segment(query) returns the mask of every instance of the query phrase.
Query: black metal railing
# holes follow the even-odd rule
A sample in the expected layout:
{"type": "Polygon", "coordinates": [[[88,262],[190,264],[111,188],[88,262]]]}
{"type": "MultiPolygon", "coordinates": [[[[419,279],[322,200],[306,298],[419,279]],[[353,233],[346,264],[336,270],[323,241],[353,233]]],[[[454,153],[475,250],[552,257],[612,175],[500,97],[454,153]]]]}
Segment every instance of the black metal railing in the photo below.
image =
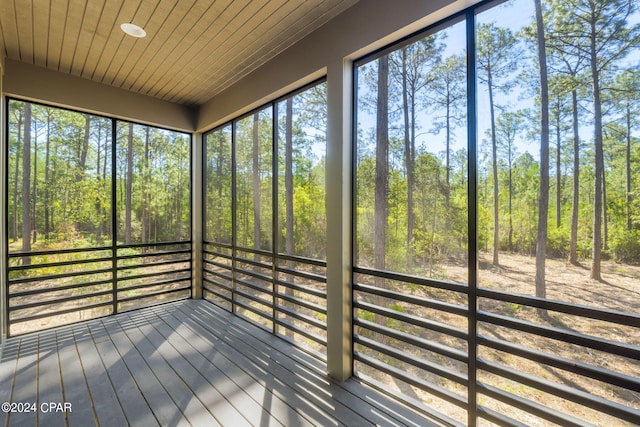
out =
{"type": "Polygon", "coordinates": [[[326,360],[327,330],[327,323],[326,262],[308,258],[280,255],[276,255],[275,293],[274,291],[276,332],[280,336],[317,354],[322,360],[326,360]]]}
{"type": "Polygon", "coordinates": [[[434,408],[428,408],[420,402],[438,400],[440,411],[436,413],[440,419],[451,424],[466,418],[468,378],[468,334],[466,328],[456,326],[467,321],[467,287],[453,282],[431,280],[389,272],[357,267],[354,270],[353,297],[354,319],[354,371],[360,379],[386,391],[394,391],[403,395],[403,400],[414,403],[419,409],[432,412],[434,408]],[[413,393],[415,399],[405,399],[413,393]]]}
{"type": "Polygon", "coordinates": [[[165,302],[189,298],[191,297],[191,280],[192,276],[191,251],[191,244],[187,242],[170,242],[159,244],[129,245],[118,246],[117,263],[117,306],[116,311],[120,312],[165,302]]]}
{"type": "MultiPolygon", "coordinates": [[[[492,400],[508,405],[519,411],[551,423],[577,426],[627,423],[640,425],[639,395],[640,391],[640,378],[623,372],[640,372],[640,319],[639,315],[487,289],[481,287],[478,291],[479,302],[478,321],[478,392],[488,402],[492,400]],[[570,414],[553,404],[561,400],[569,402],[577,408],[570,414]],[[504,384],[519,384],[515,391],[504,384]],[[502,332],[509,331],[509,338],[502,332]]],[[[500,424],[511,425],[517,423],[510,414],[489,414],[480,406],[478,416],[500,424]]]]}
{"type": "Polygon", "coordinates": [[[232,246],[220,243],[205,242],[203,245],[203,297],[228,311],[233,311],[233,251],[232,246]]]}
{"type": "Polygon", "coordinates": [[[307,351],[322,360],[326,360],[326,262],[307,258],[283,255],[254,249],[233,247],[225,243],[205,242],[203,252],[203,298],[239,315],[307,351]]]}
{"type": "Polygon", "coordinates": [[[245,248],[236,248],[234,252],[233,289],[234,312],[260,325],[269,330],[273,330],[273,300],[274,296],[272,274],[273,269],[272,256],[270,252],[245,248]]]}
{"type": "Polygon", "coordinates": [[[61,250],[34,251],[26,253],[16,252],[9,254],[7,305],[8,309],[7,323],[9,328],[9,335],[16,335],[170,301],[191,297],[191,244],[187,242],[169,242],[140,245],[129,245],[61,250]]]}
{"type": "Polygon", "coordinates": [[[354,362],[357,377],[385,391],[399,395],[403,400],[451,425],[465,425],[470,410],[472,417],[507,426],[522,425],[522,419],[535,423],[575,426],[611,424],[622,425],[639,425],[640,378],[628,372],[640,372],[640,315],[607,309],[602,309],[482,288],[477,289],[477,323],[473,329],[468,322],[469,293],[467,285],[357,267],[354,271],[354,362]],[[477,358],[470,364],[468,348],[476,347],[477,358]],[[473,388],[469,381],[470,377],[477,378],[473,388]]]}

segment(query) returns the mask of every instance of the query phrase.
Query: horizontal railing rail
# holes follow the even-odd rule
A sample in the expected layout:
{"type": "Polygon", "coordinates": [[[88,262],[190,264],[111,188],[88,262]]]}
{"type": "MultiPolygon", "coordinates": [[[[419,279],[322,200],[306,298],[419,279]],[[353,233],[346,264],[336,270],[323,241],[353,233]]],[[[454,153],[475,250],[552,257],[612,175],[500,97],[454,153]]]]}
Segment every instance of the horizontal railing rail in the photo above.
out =
{"type": "Polygon", "coordinates": [[[552,300],[517,294],[508,293],[484,288],[478,288],[477,293],[479,298],[485,298],[493,300],[519,304],[541,309],[593,319],[616,323],[623,325],[635,325],[640,327],[640,314],[636,314],[623,312],[601,308],[592,307],[576,304],[552,300]]]}
{"type": "Polygon", "coordinates": [[[520,345],[482,335],[478,335],[477,341],[479,345],[494,349],[552,367],[556,368],[627,389],[640,393],[640,378],[634,377],[604,368],[591,365],[575,360],[551,354],[538,350],[532,350],[520,345]]]}
{"type": "Polygon", "coordinates": [[[298,328],[293,323],[280,319],[275,319],[275,323],[285,327],[290,330],[295,331],[295,333],[305,337],[321,345],[326,346],[326,340],[321,336],[312,333],[304,329],[298,328]]]}
{"type": "MultiPolygon", "coordinates": [[[[20,278],[9,279],[8,282],[9,285],[24,284],[36,282],[40,282],[52,280],[97,274],[111,273],[112,269],[110,268],[105,268],[101,269],[69,272],[37,276],[33,276],[20,278]]],[[[13,271],[10,267],[9,272],[13,271]]],[[[39,267],[34,267],[35,270],[39,267]]],[[[22,271],[28,271],[27,269],[22,271]]]]}
{"type": "MultiPolygon", "coordinates": [[[[160,296],[183,291],[190,290],[191,286],[189,285],[182,288],[178,288],[174,289],[158,291],[153,292],[149,292],[143,295],[127,297],[118,298],[118,302],[129,302],[156,296],[160,296]]],[[[136,309],[140,307],[135,307],[132,309],[136,309]]],[[[186,299],[186,297],[180,299],[186,299]]],[[[151,304],[154,305],[156,304],[151,304]]]]}
{"type": "Polygon", "coordinates": [[[640,360],[640,347],[619,342],[595,337],[551,326],[543,325],[528,321],[480,311],[478,313],[478,320],[484,322],[540,336],[597,350],[603,351],[608,353],[640,360]]]}
{"type": "MultiPolygon", "coordinates": [[[[203,270],[206,273],[210,275],[217,276],[218,278],[225,279],[230,281],[232,280],[232,276],[231,274],[227,274],[219,271],[212,270],[208,268],[204,267],[203,270]]],[[[216,265],[215,263],[207,262],[204,263],[207,264],[212,264],[216,265]]],[[[210,280],[209,278],[205,278],[205,280],[210,280]]]]}
{"type": "MultiPolygon", "coordinates": [[[[640,359],[640,347],[629,342],[613,339],[607,331],[616,326],[627,328],[627,337],[631,338],[640,331],[640,318],[637,314],[499,291],[479,287],[477,292],[481,309],[477,313],[478,322],[483,329],[476,340],[481,352],[476,364],[478,372],[487,373],[499,378],[566,401],[635,425],[640,425],[640,410],[611,399],[613,390],[602,394],[593,380],[606,384],[607,389],[618,387],[633,393],[640,393],[640,378],[617,371],[623,362],[637,366],[640,359]],[[542,377],[538,372],[499,363],[505,357],[517,357],[545,367],[561,370],[563,382],[542,377]],[[517,311],[508,315],[495,312],[497,302],[516,307],[523,312],[527,310],[543,310],[540,322],[519,318],[517,311]],[[552,314],[556,316],[573,316],[580,319],[588,319],[593,327],[583,331],[574,330],[562,323],[555,324],[550,321],[552,314]],[[496,329],[520,332],[525,344],[508,341],[499,334],[489,336],[496,329]],[[537,339],[544,339],[553,344],[546,351],[530,343],[537,339]],[[589,357],[583,362],[581,355],[588,355],[593,352],[601,357],[589,357]],[[584,378],[589,387],[578,386],[580,377],[584,378]],[[560,348],[571,349],[563,355],[555,354],[560,348]],[[490,352],[501,352],[500,360],[490,352]]],[[[568,414],[546,403],[542,403],[501,388],[486,381],[478,381],[478,393],[550,422],[565,425],[589,425],[589,419],[576,414],[568,414]]],[[[479,416],[491,419],[479,411],[479,416]]]]}
{"type": "Polygon", "coordinates": [[[11,295],[12,298],[17,298],[25,296],[42,295],[52,292],[57,292],[69,290],[94,286],[105,285],[110,285],[113,281],[110,279],[101,280],[95,281],[78,283],[76,284],[59,286],[46,288],[40,288],[22,291],[12,292],[11,295]]]}
{"type": "Polygon", "coordinates": [[[506,403],[515,408],[521,409],[553,423],[564,426],[579,427],[595,427],[595,425],[583,420],[550,408],[531,400],[505,391],[499,388],[479,382],[477,385],[479,392],[502,402],[506,403]]]}
{"type": "Polygon", "coordinates": [[[23,252],[13,252],[9,254],[8,281],[7,297],[9,334],[14,335],[116,313],[124,308],[123,303],[127,303],[127,310],[190,297],[191,293],[191,243],[182,241],[101,247],[23,252]],[[27,257],[30,264],[11,265],[13,259],[18,263],[27,257]],[[54,258],[64,258],[71,255],[76,259],[58,260],[54,258]],[[174,264],[180,268],[171,269],[174,264]]]}
{"type": "Polygon", "coordinates": [[[358,301],[354,301],[354,308],[361,309],[390,318],[397,320],[416,326],[450,336],[467,340],[468,338],[468,333],[466,330],[448,325],[443,323],[408,314],[405,314],[392,309],[385,308],[368,303],[358,301]]]}
{"type": "Polygon", "coordinates": [[[464,363],[468,363],[468,354],[455,348],[440,344],[431,340],[426,339],[372,322],[358,318],[353,320],[356,326],[360,326],[369,330],[415,346],[434,353],[440,354],[444,356],[464,363]]]}
{"type": "Polygon", "coordinates": [[[560,384],[531,375],[526,374],[511,368],[492,362],[488,362],[481,359],[477,361],[478,368],[483,370],[553,395],[579,404],[585,405],[595,410],[605,412],[615,416],[623,420],[638,424],[640,423],[640,411],[635,410],[615,402],[591,394],[575,388],[560,384]]]}
{"type": "Polygon", "coordinates": [[[206,299],[242,316],[310,353],[322,360],[326,360],[326,261],[276,253],[209,241],[205,241],[203,247],[203,292],[206,299]]]}
{"type": "Polygon", "coordinates": [[[498,425],[519,426],[524,425],[508,413],[502,413],[481,404],[469,409],[465,395],[471,390],[486,399],[491,399],[550,423],[575,426],[591,425],[589,419],[583,419],[577,414],[567,414],[553,405],[499,386],[504,381],[614,417],[622,422],[640,425],[640,409],[611,398],[609,393],[598,392],[598,386],[581,387],[569,380],[565,381],[562,373],[546,378],[534,367],[539,366],[582,377],[640,394],[640,378],[619,371],[617,361],[639,367],[640,347],[634,343],[640,330],[640,314],[482,288],[476,289],[478,307],[475,313],[478,329],[474,336],[469,335],[468,329],[446,324],[447,316],[459,316],[464,320],[469,319],[468,299],[469,291],[467,285],[362,267],[355,267],[353,289],[354,362],[358,367],[355,373],[364,381],[375,381],[374,376],[386,375],[425,392],[498,425]],[[465,342],[479,347],[478,357],[472,362],[478,379],[472,388],[466,377],[470,361],[464,346],[465,342]],[[589,319],[592,326],[582,326],[580,330],[565,325],[573,318],[589,319]],[[550,343],[548,352],[530,345],[531,339],[545,340],[550,343]],[[501,331],[520,334],[521,342],[513,342],[502,337],[501,331]],[[592,355],[589,362],[579,360],[580,349],[592,355]],[[558,354],[556,346],[562,346],[577,357],[558,354]],[[621,327],[614,337],[607,333],[609,327],[621,327]],[[521,358],[521,365],[511,365],[511,357],[521,358]],[[553,322],[550,312],[567,320],[553,322]],[[529,315],[542,312],[539,322],[529,315]],[[439,342],[441,336],[447,342],[457,338],[455,344],[439,342]],[[440,381],[449,381],[460,386],[442,385],[440,381]],[[609,358],[604,363],[596,355],[609,358]],[[453,360],[461,365],[452,369],[453,360]],[[439,381],[429,381],[431,375],[439,381]]]}
{"type": "Polygon", "coordinates": [[[425,379],[409,373],[405,370],[381,362],[377,359],[355,351],[354,354],[359,360],[376,369],[391,376],[399,379],[411,385],[426,391],[460,408],[466,408],[468,400],[464,397],[450,391],[445,388],[425,380],[425,379]]]}
{"type": "MultiPolygon", "coordinates": [[[[140,258],[152,257],[159,256],[157,257],[164,256],[186,254],[190,254],[192,249],[181,249],[179,250],[172,250],[152,252],[146,252],[138,254],[124,255],[118,255],[118,260],[124,260],[140,258]]],[[[132,249],[129,245],[127,248],[132,249]]]]}
{"type": "Polygon", "coordinates": [[[326,283],[326,277],[322,275],[318,274],[300,271],[288,268],[285,268],[277,266],[275,271],[302,278],[307,279],[315,281],[319,283],[326,283]]]}
{"type": "MultiPolygon", "coordinates": [[[[188,273],[190,277],[191,269],[189,268],[184,268],[168,271],[164,271],[145,273],[123,276],[117,276],[120,282],[143,279],[147,279],[153,277],[169,275],[175,276],[181,273],[188,273]]],[[[144,267],[140,266],[137,268],[144,268],[149,267],[145,265],[144,267]]],[[[122,271],[121,269],[117,271],[122,271]]]]}
{"type": "Polygon", "coordinates": [[[37,269],[63,267],[73,265],[78,265],[91,263],[104,262],[110,262],[112,259],[112,257],[101,257],[103,258],[98,258],[79,260],[67,261],[63,261],[43,263],[39,263],[36,265],[27,265],[11,266],[10,269],[12,271],[21,271],[37,269]]]}
{"type": "Polygon", "coordinates": [[[410,303],[416,305],[462,316],[468,316],[468,310],[466,307],[458,305],[435,300],[434,299],[411,295],[391,290],[379,288],[374,286],[358,283],[354,283],[354,290],[365,292],[372,295],[380,296],[399,301],[410,303]]]}
{"type": "MultiPolygon", "coordinates": [[[[125,286],[126,287],[119,287],[117,292],[127,292],[135,290],[143,289],[171,284],[180,283],[191,280],[191,274],[174,278],[173,278],[148,282],[142,284],[125,286]]],[[[174,291],[171,288],[170,291],[174,291]]]]}
{"type": "MultiPolygon", "coordinates": [[[[285,287],[305,294],[314,296],[324,300],[326,300],[327,296],[326,290],[320,290],[308,287],[302,286],[290,281],[276,280],[277,284],[285,287]]],[[[319,283],[324,283],[323,281],[319,283]]]]}
{"type": "Polygon", "coordinates": [[[129,244],[117,243],[117,249],[131,249],[144,248],[154,247],[177,246],[184,246],[190,249],[191,245],[191,241],[161,241],[159,242],[135,243],[129,244]]]}
{"type": "MultiPolygon", "coordinates": [[[[106,302],[95,303],[83,305],[75,305],[70,308],[57,310],[53,313],[48,312],[19,317],[14,317],[10,318],[11,325],[15,325],[21,323],[25,323],[52,317],[75,313],[101,308],[112,307],[112,301],[108,301],[106,302]]],[[[28,331],[30,332],[33,330],[40,330],[38,329],[33,329],[28,331]]],[[[43,330],[47,328],[39,328],[43,330]]]]}
{"type": "Polygon", "coordinates": [[[112,294],[112,290],[108,290],[106,291],[102,291],[85,294],[71,296],[65,297],[58,297],[54,299],[46,300],[41,300],[31,303],[25,303],[18,305],[13,306],[9,305],[8,309],[10,312],[19,310],[23,310],[31,308],[48,306],[77,300],[102,296],[112,294]]]}
{"type": "Polygon", "coordinates": [[[100,246],[98,247],[78,248],[60,249],[40,250],[28,251],[30,252],[18,251],[10,252],[8,255],[9,259],[16,258],[20,258],[37,256],[66,254],[79,253],[86,252],[93,253],[101,251],[112,251],[113,247],[111,246],[100,246]]]}
{"type": "Polygon", "coordinates": [[[353,269],[353,317],[354,369],[360,381],[402,383],[440,401],[450,415],[456,413],[454,418],[465,419],[468,408],[466,391],[469,387],[468,371],[469,359],[468,351],[469,333],[467,329],[452,325],[450,318],[467,319],[469,314],[467,304],[468,286],[454,282],[431,279],[374,269],[357,267],[353,269]],[[465,302],[464,306],[459,303],[460,298],[465,302]]]}
{"type": "MultiPolygon", "coordinates": [[[[288,316],[304,322],[316,328],[326,331],[327,327],[326,322],[321,321],[316,318],[309,315],[303,314],[295,310],[287,308],[288,307],[278,306],[277,311],[288,316]]],[[[297,331],[300,328],[293,328],[297,331]]]]}
{"type": "Polygon", "coordinates": [[[468,294],[468,285],[450,281],[443,280],[439,280],[387,271],[354,266],[352,271],[356,274],[361,274],[373,277],[377,277],[409,284],[414,284],[436,289],[448,290],[464,294],[468,294]]]}

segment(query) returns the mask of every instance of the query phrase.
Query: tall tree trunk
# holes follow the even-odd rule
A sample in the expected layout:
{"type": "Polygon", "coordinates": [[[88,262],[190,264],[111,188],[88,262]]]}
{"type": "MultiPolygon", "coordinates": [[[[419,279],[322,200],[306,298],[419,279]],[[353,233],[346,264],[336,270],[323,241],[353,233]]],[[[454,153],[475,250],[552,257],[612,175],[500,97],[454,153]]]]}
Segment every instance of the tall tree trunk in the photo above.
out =
{"type": "Polygon", "coordinates": [[[451,95],[449,89],[447,89],[445,108],[445,136],[446,140],[445,153],[445,187],[444,191],[445,195],[445,213],[444,211],[445,219],[444,232],[449,234],[450,226],[450,218],[452,215],[450,207],[450,200],[451,190],[450,175],[451,163],[450,165],[451,145],[451,95]]]}
{"type": "MultiPolygon", "coordinates": [[[[38,179],[37,171],[38,169],[37,165],[38,161],[38,150],[37,131],[33,134],[33,154],[34,152],[33,161],[33,178],[32,201],[32,213],[31,217],[32,227],[32,244],[36,244],[37,240],[37,195],[38,185],[37,187],[38,179]]],[[[33,119],[34,126],[37,130],[37,124],[33,119]]]]}
{"type": "MultiPolygon", "coordinates": [[[[289,255],[294,255],[295,250],[294,241],[294,220],[293,197],[294,186],[293,179],[293,127],[292,123],[293,109],[293,101],[291,97],[286,100],[285,131],[285,253],[289,255]]],[[[289,296],[293,296],[295,291],[288,286],[285,286],[285,294],[289,296]]],[[[294,332],[287,327],[286,332],[287,336],[294,337],[294,332]]],[[[287,274],[286,281],[293,281],[295,276],[287,274]]],[[[293,268],[295,263],[288,260],[287,266],[293,268]]],[[[285,306],[292,308],[292,304],[286,304],[285,306]]]]}
{"type": "Polygon", "coordinates": [[[632,230],[633,226],[631,216],[632,193],[631,192],[631,139],[632,141],[631,132],[631,107],[629,101],[627,101],[626,110],[626,195],[625,199],[626,207],[626,218],[627,230],[632,230]]]}
{"type": "Polygon", "coordinates": [[[132,192],[133,170],[133,141],[134,137],[133,132],[133,123],[128,123],[127,164],[125,198],[125,244],[130,245],[132,242],[132,192]]]}
{"type": "Polygon", "coordinates": [[[560,117],[559,112],[556,121],[556,166],[556,222],[556,228],[560,228],[561,224],[561,144],[560,117]]]}
{"type": "MultiPolygon", "coordinates": [[[[96,155],[96,176],[98,180],[100,179],[101,175],[101,165],[102,159],[101,161],[102,153],[102,127],[98,126],[97,130],[98,130],[97,142],[96,155]]],[[[105,147],[107,143],[105,141],[105,147]]]]}
{"type": "MultiPolygon", "coordinates": [[[[261,222],[260,213],[261,209],[260,176],[259,159],[260,155],[259,136],[259,113],[255,112],[253,119],[253,143],[252,152],[253,204],[254,230],[254,247],[258,250],[261,246],[261,222]]],[[[258,255],[256,253],[256,259],[259,259],[258,255]]]]}
{"type": "Polygon", "coordinates": [[[374,208],[374,268],[382,270],[385,269],[386,239],[388,212],[388,174],[389,170],[388,159],[388,76],[389,70],[388,57],[384,56],[379,59],[378,68],[378,82],[376,132],[376,158],[375,181],[374,208]]]}
{"type": "MultiPolygon", "coordinates": [[[[451,103],[450,94],[447,92],[446,109],[446,141],[445,164],[445,186],[446,184],[445,193],[445,198],[447,211],[448,212],[450,205],[450,194],[451,190],[450,181],[450,168],[451,170],[450,162],[451,140],[451,103]]],[[[450,216],[447,214],[447,218],[450,216]]],[[[448,225],[446,229],[448,231],[448,225]]]]}
{"type": "MultiPolygon", "coordinates": [[[[53,149],[52,161],[51,174],[51,183],[56,183],[57,177],[57,173],[56,173],[58,162],[59,164],[58,158],[59,148],[57,144],[54,144],[53,149]]],[[[55,205],[52,203],[50,207],[50,229],[55,231],[56,225],[55,219],[57,211],[55,205]]],[[[60,192],[57,186],[53,185],[51,188],[51,200],[58,200],[60,196],[60,192]]]]}
{"type": "Polygon", "coordinates": [[[179,149],[178,181],[180,184],[178,188],[177,201],[177,208],[176,212],[177,220],[176,232],[178,240],[181,240],[182,230],[182,212],[183,206],[182,201],[184,190],[182,184],[183,175],[182,162],[182,158],[183,152],[179,149]]]}
{"type": "Polygon", "coordinates": [[[407,53],[406,48],[402,50],[402,103],[404,115],[404,159],[407,176],[407,267],[412,268],[414,259],[413,250],[413,237],[416,219],[414,207],[413,193],[415,178],[414,168],[415,156],[415,82],[409,81],[409,77],[407,67],[407,53]]]}
{"type": "MultiPolygon", "coordinates": [[[[107,180],[107,173],[108,165],[111,159],[111,150],[115,150],[115,147],[110,146],[109,143],[105,143],[106,147],[111,147],[109,148],[105,148],[105,153],[103,157],[102,177],[105,183],[107,180]]],[[[110,171],[113,175],[116,171],[110,171]]]]}
{"type": "Polygon", "coordinates": [[[88,151],[90,135],[91,118],[88,114],[84,114],[85,121],[84,134],[83,140],[78,154],[78,169],[76,173],[76,181],[79,181],[83,179],[84,174],[86,166],[86,162],[88,151]]]}
{"type": "Polygon", "coordinates": [[[495,118],[495,108],[493,98],[492,76],[490,67],[487,71],[487,81],[489,98],[491,127],[492,153],[493,189],[493,207],[494,221],[493,244],[493,265],[498,266],[499,264],[499,198],[498,175],[497,148],[497,144],[495,118]]]}
{"type": "Polygon", "coordinates": [[[16,156],[14,177],[13,194],[12,220],[12,241],[15,242],[17,241],[19,235],[18,226],[18,193],[19,171],[21,154],[19,150],[16,150],[16,156]]]}
{"type": "MultiPolygon", "coordinates": [[[[388,212],[388,174],[389,170],[388,159],[388,90],[389,62],[388,56],[383,56],[378,60],[377,83],[376,152],[374,207],[374,268],[378,270],[384,270],[386,266],[386,243],[388,212]]],[[[376,287],[382,288],[386,287],[384,278],[376,277],[374,283],[376,287]]],[[[385,317],[376,313],[375,318],[376,323],[385,324],[385,317]]],[[[384,306],[384,299],[377,296],[376,305],[384,306]]],[[[382,336],[375,336],[377,340],[384,341],[382,336]]]]}
{"type": "Polygon", "coordinates": [[[590,35],[590,63],[592,82],[594,117],[595,170],[594,171],[594,200],[593,223],[592,252],[592,260],[590,278],[601,281],[602,226],[603,198],[603,178],[604,162],[602,146],[603,137],[602,132],[602,110],[600,94],[600,76],[597,62],[595,17],[591,22],[590,35]]]}
{"type": "Polygon", "coordinates": [[[50,225],[50,193],[49,189],[51,185],[50,180],[50,148],[51,118],[51,114],[48,110],[47,115],[47,134],[45,146],[45,171],[44,212],[44,226],[45,240],[49,241],[49,235],[51,230],[50,225]]]}
{"type": "Polygon", "coordinates": [[[404,142],[405,166],[407,177],[407,265],[410,269],[413,264],[413,238],[415,223],[415,218],[413,196],[414,177],[413,170],[412,130],[413,110],[409,111],[413,106],[413,101],[409,106],[409,90],[408,85],[406,47],[402,51],[402,92],[403,106],[404,128],[404,142]]]}
{"type": "MultiPolygon", "coordinates": [[[[216,229],[218,233],[221,233],[222,227],[222,207],[223,185],[223,159],[222,155],[224,147],[223,138],[218,138],[219,141],[218,152],[216,167],[217,179],[218,184],[217,186],[218,200],[216,210],[220,211],[216,216],[216,229]]],[[[222,234],[219,234],[220,238],[217,241],[222,241],[222,234]]]]}
{"type": "MultiPolygon", "coordinates": [[[[76,170],[76,182],[80,182],[84,179],[85,171],[87,167],[87,155],[89,151],[89,139],[91,136],[91,116],[87,114],[83,114],[84,120],[84,133],[78,154],[78,164],[76,170]]],[[[80,228],[80,224],[76,223],[74,228],[78,229],[80,228]]],[[[76,191],[83,191],[77,185],[76,187],[76,191]]],[[[79,209],[79,207],[75,207],[75,209],[79,209]]]]}
{"type": "Polygon", "coordinates": [[[579,178],[580,172],[580,143],[579,134],[578,111],[577,91],[575,88],[572,92],[572,110],[573,142],[573,180],[572,203],[571,226],[570,249],[569,262],[574,265],[578,263],[577,256],[577,241],[578,227],[579,205],[579,200],[580,182],[579,178]]]}
{"type": "MultiPolygon", "coordinates": [[[[142,176],[142,190],[141,229],[141,241],[143,245],[148,243],[148,221],[149,213],[148,199],[149,163],[149,154],[150,132],[150,128],[147,126],[145,130],[144,161],[144,168],[142,176]]],[[[143,252],[145,252],[147,248],[143,248],[143,252]]]]}
{"type": "MultiPolygon", "coordinates": [[[[436,166],[436,174],[435,178],[436,182],[433,201],[433,215],[431,235],[431,241],[434,242],[436,241],[437,226],[438,220],[438,201],[440,182],[440,175],[439,177],[440,170],[436,166]]],[[[433,252],[429,257],[429,277],[433,277],[435,273],[435,267],[438,262],[438,255],[433,252]]]]}
{"type": "Polygon", "coordinates": [[[292,102],[292,98],[288,98],[286,102],[285,131],[285,235],[285,252],[290,255],[294,254],[294,226],[293,217],[294,213],[293,204],[293,145],[292,122],[293,109],[292,102]]]}
{"type": "Polygon", "coordinates": [[[508,174],[509,178],[508,189],[509,196],[508,203],[509,225],[508,236],[508,240],[509,250],[513,252],[513,216],[512,212],[513,200],[513,186],[512,149],[512,143],[513,142],[509,141],[508,156],[508,165],[509,169],[508,174]]]}
{"type": "MultiPolygon", "coordinates": [[[[541,0],[534,0],[535,6],[540,82],[541,125],[540,158],[540,191],[538,211],[538,225],[536,247],[536,276],[535,280],[536,290],[536,296],[540,298],[546,298],[546,281],[545,274],[548,219],[549,185],[549,105],[546,48],[541,0]]],[[[545,310],[538,310],[539,314],[545,314],[545,310]]]]}
{"type": "Polygon", "coordinates": [[[18,145],[16,149],[16,158],[14,174],[13,203],[12,217],[13,228],[13,242],[17,241],[19,235],[18,226],[18,189],[20,165],[21,152],[19,148],[18,148],[23,141],[22,129],[23,123],[23,115],[19,113],[18,122],[18,145]]]}
{"type": "MultiPolygon", "coordinates": [[[[106,152],[106,148],[109,144],[106,138],[103,145],[102,140],[102,133],[103,129],[102,126],[98,126],[97,146],[96,155],[97,153],[96,168],[96,180],[101,190],[104,190],[105,185],[105,181],[102,177],[102,158],[107,156],[106,152]]],[[[107,228],[106,213],[102,202],[98,199],[95,204],[96,214],[100,221],[97,228],[97,238],[100,245],[104,244],[104,236],[107,235],[107,228]]]]}
{"type": "MultiPolygon", "coordinates": [[[[92,179],[95,183],[99,191],[104,191],[105,184],[102,178],[102,160],[106,155],[106,146],[110,143],[105,139],[104,144],[102,139],[104,130],[102,125],[98,123],[96,128],[97,132],[96,139],[96,147],[95,174],[92,174],[92,179]]],[[[96,217],[99,221],[94,228],[97,241],[99,245],[104,245],[104,236],[107,234],[106,229],[106,223],[103,204],[97,197],[94,205],[96,217]]]]}
{"type": "MultiPolygon", "coordinates": [[[[606,174],[604,167],[603,166],[602,173],[602,194],[603,202],[602,200],[603,216],[603,247],[605,251],[609,249],[608,242],[609,233],[608,228],[608,216],[607,197],[606,174]]],[[[603,163],[604,161],[604,155],[603,157],[603,163]]]]}
{"type": "MultiPolygon", "coordinates": [[[[30,103],[24,102],[24,127],[23,152],[22,187],[22,251],[27,252],[31,251],[31,194],[30,187],[31,181],[30,177],[31,171],[31,124],[32,112],[30,103]]],[[[31,256],[26,256],[22,258],[22,264],[27,265],[31,264],[31,256]]]]}

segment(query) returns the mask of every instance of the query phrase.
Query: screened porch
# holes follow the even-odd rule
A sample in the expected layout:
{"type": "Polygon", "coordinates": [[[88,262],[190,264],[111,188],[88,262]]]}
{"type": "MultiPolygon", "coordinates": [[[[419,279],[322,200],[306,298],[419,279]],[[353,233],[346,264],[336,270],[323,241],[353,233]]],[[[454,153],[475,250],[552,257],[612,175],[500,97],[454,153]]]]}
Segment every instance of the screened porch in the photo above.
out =
{"type": "Polygon", "coordinates": [[[0,400],[4,425],[188,425],[577,426],[640,425],[640,121],[640,10],[636,0],[407,1],[392,9],[385,0],[308,0],[101,2],[7,0],[0,9],[2,126],[0,265],[0,400]],[[138,23],[145,34],[124,34],[119,23],[138,23]]]}

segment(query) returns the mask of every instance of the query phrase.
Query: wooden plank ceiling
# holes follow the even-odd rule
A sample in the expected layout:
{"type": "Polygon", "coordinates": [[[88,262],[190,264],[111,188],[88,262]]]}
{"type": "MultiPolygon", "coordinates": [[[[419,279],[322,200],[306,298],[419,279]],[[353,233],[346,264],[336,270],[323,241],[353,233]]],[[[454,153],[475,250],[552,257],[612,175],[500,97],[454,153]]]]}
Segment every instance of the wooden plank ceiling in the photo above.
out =
{"type": "Polygon", "coordinates": [[[0,0],[0,50],[7,58],[32,64],[173,102],[191,106],[202,104],[358,1],[351,0],[0,0]],[[120,28],[120,23],[131,22],[145,28],[148,37],[140,39],[125,35],[120,28]]]}

